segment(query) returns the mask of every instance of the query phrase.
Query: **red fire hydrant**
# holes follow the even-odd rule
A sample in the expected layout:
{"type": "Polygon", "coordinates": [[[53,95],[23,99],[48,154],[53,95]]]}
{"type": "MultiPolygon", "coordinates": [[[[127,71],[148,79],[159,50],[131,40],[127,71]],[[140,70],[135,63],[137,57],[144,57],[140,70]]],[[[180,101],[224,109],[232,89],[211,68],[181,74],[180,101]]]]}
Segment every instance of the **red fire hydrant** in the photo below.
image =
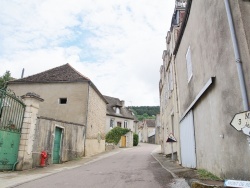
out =
{"type": "Polygon", "coordinates": [[[45,162],[47,158],[47,152],[46,151],[42,151],[41,154],[40,166],[43,167],[45,166],[45,162]]]}

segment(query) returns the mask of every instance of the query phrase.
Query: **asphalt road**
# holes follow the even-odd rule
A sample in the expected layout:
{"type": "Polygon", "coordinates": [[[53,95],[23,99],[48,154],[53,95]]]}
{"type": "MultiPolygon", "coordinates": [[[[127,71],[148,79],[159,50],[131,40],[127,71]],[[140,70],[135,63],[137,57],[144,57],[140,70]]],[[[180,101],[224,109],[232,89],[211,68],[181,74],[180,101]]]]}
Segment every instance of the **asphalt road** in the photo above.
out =
{"type": "Polygon", "coordinates": [[[153,188],[172,187],[171,185],[174,181],[172,176],[169,172],[162,168],[160,164],[151,156],[151,152],[157,147],[156,145],[146,144],[140,144],[140,146],[124,149],[120,152],[107,157],[98,159],[73,169],[65,170],[58,173],[54,174],[38,179],[16,186],[20,188],[51,188],[55,187],[66,188],[70,187],[71,188],[77,187],[88,188],[140,188],[153,188]]]}

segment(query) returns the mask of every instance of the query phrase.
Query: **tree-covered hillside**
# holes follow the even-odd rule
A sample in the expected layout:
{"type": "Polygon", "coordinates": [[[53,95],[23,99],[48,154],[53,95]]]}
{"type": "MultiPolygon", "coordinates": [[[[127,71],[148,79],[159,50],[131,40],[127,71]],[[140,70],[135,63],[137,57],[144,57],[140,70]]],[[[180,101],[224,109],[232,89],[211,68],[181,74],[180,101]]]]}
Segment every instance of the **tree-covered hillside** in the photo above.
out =
{"type": "Polygon", "coordinates": [[[140,121],[144,119],[155,119],[155,116],[160,113],[160,107],[158,106],[131,106],[128,108],[132,109],[138,120],[140,120],[140,121]]]}

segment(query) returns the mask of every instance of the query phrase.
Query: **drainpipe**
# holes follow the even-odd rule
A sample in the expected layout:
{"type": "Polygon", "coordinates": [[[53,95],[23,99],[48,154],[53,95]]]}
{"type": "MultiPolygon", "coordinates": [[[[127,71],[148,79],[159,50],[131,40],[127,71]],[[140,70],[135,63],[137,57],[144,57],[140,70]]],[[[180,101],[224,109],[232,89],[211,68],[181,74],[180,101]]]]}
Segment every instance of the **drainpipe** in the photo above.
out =
{"type": "Polygon", "coordinates": [[[235,31],[234,27],[233,22],[231,11],[228,0],[224,0],[227,16],[228,19],[231,36],[231,37],[233,44],[234,51],[236,64],[237,66],[238,75],[240,83],[240,87],[242,96],[243,102],[244,111],[248,111],[249,109],[248,103],[248,99],[247,94],[245,81],[243,73],[242,65],[239,53],[239,50],[236,37],[235,31]]]}
{"type": "Polygon", "coordinates": [[[18,162],[19,164],[19,160],[18,160],[13,164],[12,171],[14,171],[17,164],[18,162]]]}
{"type": "Polygon", "coordinates": [[[86,120],[85,129],[84,144],[84,156],[86,156],[86,140],[87,134],[88,120],[88,114],[89,108],[88,110],[89,104],[89,88],[91,83],[89,80],[88,85],[88,87],[87,96],[88,94],[87,99],[87,107],[86,120]]]}

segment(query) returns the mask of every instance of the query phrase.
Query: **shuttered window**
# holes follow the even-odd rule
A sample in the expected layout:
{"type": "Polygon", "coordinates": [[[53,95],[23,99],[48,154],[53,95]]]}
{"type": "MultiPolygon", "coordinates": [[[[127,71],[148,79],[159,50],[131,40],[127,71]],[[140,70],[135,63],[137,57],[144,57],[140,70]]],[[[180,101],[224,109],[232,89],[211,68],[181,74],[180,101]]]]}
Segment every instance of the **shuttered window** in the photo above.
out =
{"type": "Polygon", "coordinates": [[[191,52],[190,45],[189,47],[186,54],[186,62],[187,68],[188,82],[191,80],[193,74],[192,71],[192,65],[191,56],[191,52]]]}

